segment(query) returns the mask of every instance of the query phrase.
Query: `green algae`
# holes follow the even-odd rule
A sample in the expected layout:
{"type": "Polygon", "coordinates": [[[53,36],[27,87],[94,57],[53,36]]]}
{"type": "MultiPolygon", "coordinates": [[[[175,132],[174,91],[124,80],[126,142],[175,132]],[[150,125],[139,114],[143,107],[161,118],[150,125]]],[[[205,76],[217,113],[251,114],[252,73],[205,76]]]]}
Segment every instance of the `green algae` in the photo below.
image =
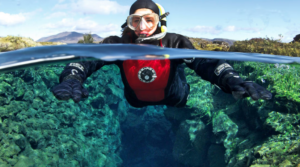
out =
{"type": "MultiPolygon", "coordinates": [[[[59,101],[53,95],[50,88],[58,84],[58,79],[59,75],[63,69],[56,66],[45,66],[16,71],[11,73],[0,74],[1,101],[0,114],[1,119],[0,123],[1,133],[1,150],[3,153],[0,157],[2,164],[9,166],[28,166],[32,165],[45,166],[109,166],[107,165],[116,166],[116,162],[121,163],[117,150],[119,146],[112,145],[120,145],[120,124],[113,119],[119,119],[118,113],[113,112],[110,105],[122,101],[120,93],[114,93],[107,99],[103,106],[97,106],[95,109],[89,102],[93,97],[93,95],[77,104],[71,100],[65,101],[59,101]],[[115,99],[113,102],[107,100],[115,99]],[[5,143],[10,147],[5,147],[5,143]]],[[[90,83],[84,84],[98,85],[97,91],[103,92],[119,90],[115,87],[107,87],[103,86],[117,80],[112,75],[108,76],[106,81],[99,83],[98,75],[94,73],[95,80],[90,83]]],[[[94,89],[90,89],[90,94],[99,94],[94,89]]],[[[100,73],[105,71],[97,71],[100,73]]]]}

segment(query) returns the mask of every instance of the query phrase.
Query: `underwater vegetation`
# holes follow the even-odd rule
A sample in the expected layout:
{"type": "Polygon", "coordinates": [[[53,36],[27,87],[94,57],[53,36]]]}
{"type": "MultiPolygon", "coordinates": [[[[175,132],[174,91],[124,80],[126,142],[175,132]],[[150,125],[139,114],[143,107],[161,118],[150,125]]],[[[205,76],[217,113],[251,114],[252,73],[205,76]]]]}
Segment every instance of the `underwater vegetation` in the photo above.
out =
{"type": "MultiPolygon", "coordinates": [[[[191,86],[191,93],[187,104],[189,108],[194,110],[186,110],[190,115],[184,117],[176,112],[168,111],[168,117],[175,119],[183,123],[191,120],[204,123],[206,129],[211,129],[210,135],[198,128],[191,126],[186,128],[192,144],[197,144],[193,142],[197,136],[211,136],[212,145],[207,150],[210,166],[221,166],[213,163],[220,161],[220,157],[224,157],[224,162],[229,166],[253,166],[257,165],[282,166],[282,163],[289,162],[292,167],[300,163],[299,153],[300,145],[299,141],[300,137],[299,133],[300,123],[299,115],[300,107],[300,78],[298,74],[300,69],[299,66],[287,65],[257,63],[255,62],[234,62],[230,62],[243,79],[253,81],[265,87],[273,93],[273,99],[269,101],[260,100],[256,101],[249,98],[237,101],[230,95],[224,93],[220,90],[206,81],[199,80],[194,72],[188,68],[184,68],[187,75],[187,79],[191,86]],[[219,144],[223,144],[224,151],[222,155],[218,152],[210,153],[217,149],[221,149],[219,144]],[[266,149],[264,155],[260,155],[258,151],[263,147],[266,149]],[[293,151],[287,151],[290,146],[294,146],[293,151]]],[[[202,166],[194,161],[181,160],[188,165],[197,166],[202,166]]],[[[193,148],[197,150],[197,146],[193,148]]]]}
{"type": "MultiPolygon", "coordinates": [[[[65,64],[60,64],[37,67],[0,74],[0,167],[48,166],[85,167],[110,167],[121,166],[125,160],[127,164],[142,163],[141,159],[147,159],[149,163],[159,164],[155,156],[163,159],[170,154],[182,165],[200,167],[208,166],[213,167],[280,167],[297,167],[300,163],[300,80],[299,76],[300,66],[288,64],[268,64],[264,63],[228,61],[244,80],[251,80],[263,86],[273,93],[273,99],[269,101],[260,100],[255,101],[248,98],[236,101],[230,94],[226,94],[210,83],[200,79],[190,68],[184,68],[188,83],[191,85],[191,91],[186,108],[168,108],[164,106],[150,106],[140,110],[130,106],[125,99],[123,93],[123,86],[118,67],[113,65],[103,67],[88,78],[84,86],[90,93],[89,97],[78,103],[71,101],[59,101],[51,94],[51,88],[58,83],[59,76],[65,64]],[[120,126],[125,123],[129,132],[136,132],[138,136],[131,136],[139,142],[147,140],[147,143],[130,143],[135,147],[122,145],[121,140],[122,132],[120,126]],[[154,141],[162,141],[163,134],[169,134],[171,130],[175,137],[174,142],[167,138],[168,142],[173,144],[172,150],[168,152],[163,146],[156,146],[154,141]],[[126,147],[132,147],[137,150],[147,147],[143,153],[136,151],[138,153],[126,152],[126,147]],[[121,159],[120,152],[133,155],[130,160],[121,159]],[[166,117],[168,121],[161,118],[166,117]],[[145,129],[140,128],[144,125],[145,129]]],[[[299,42],[293,42],[286,44],[270,39],[254,39],[242,41],[237,41],[230,47],[226,43],[218,42],[214,43],[194,38],[189,38],[196,48],[204,50],[246,52],[255,52],[273,54],[279,54],[299,57],[299,42]]],[[[52,44],[52,43],[37,43],[30,39],[17,37],[0,38],[1,51],[52,44]]]]}
{"type": "Polygon", "coordinates": [[[0,166],[4,167],[17,166],[15,167],[38,166],[92,166],[118,166],[122,161],[118,155],[121,147],[119,122],[124,116],[126,106],[122,97],[122,91],[119,87],[120,79],[104,73],[114,72],[117,73],[117,67],[107,67],[93,75],[90,79],[89,85],[85,85],[91,94],[91,98],[86,99],[78,104],[74,103],[72,100],[66,101],[60,101],[55,98],[51,92],[51,88],[58,83],[58,78],[65,64],[59,64],[51,66],[45,66],[25,69],[0,75],[0,166]],[[103,76],[108,76],[104,79],[98,79],[103,76]]]}

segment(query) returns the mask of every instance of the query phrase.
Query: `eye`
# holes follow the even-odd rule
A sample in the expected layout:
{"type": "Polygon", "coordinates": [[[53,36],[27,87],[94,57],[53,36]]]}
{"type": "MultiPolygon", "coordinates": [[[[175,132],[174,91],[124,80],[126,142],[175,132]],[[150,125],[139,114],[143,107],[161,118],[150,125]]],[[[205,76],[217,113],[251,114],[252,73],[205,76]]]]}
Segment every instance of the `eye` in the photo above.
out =
{"type": "Polygon", "coordinates": [[[138,19],[136,19],[132,21],[134,22],[132,23],[137,23],[141,20],[138,19]]]}

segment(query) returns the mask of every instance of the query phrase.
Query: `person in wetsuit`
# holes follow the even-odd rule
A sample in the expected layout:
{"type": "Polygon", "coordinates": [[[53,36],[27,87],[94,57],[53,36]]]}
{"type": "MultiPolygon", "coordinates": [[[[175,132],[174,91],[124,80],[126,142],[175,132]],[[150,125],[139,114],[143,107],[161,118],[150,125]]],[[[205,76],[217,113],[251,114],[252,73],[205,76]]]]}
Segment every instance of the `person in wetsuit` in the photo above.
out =
{"type": "MultiPolygon", "coordinates": [[[[66,66],[60,76],[59,80],[60,84],[54,87],[52,91],[56,98],[62,100],[67,100],[71,97],[75,102],[79,102],[83,98],[88,96],[88,91],[82,85],[85,80],[94,72],[98,70],[105,65],[116,64],[120,69],[122,80],[124,84],[124,94],[129,104],[135,107],[142,107],[150,105],[164,105],[178,107],[185,107],[190,90],[190,87],[186,80],[184,71],[181,65],[184,63],[203,79],[208,81],[215,85],[225,92],[231,94],[237,99],[248,97],[257,100],[261,98],[268,100],[272,98],[272,94],[267,90],[261,86],[251,81],[243,81],[235,70],[224,60],[197,58],[188,58],[186,59],[168,59],[146,60],[131,60],[107,62],[102,60],[96,61],[84,61],[77,63],[71,63],[66,66]]],[[[102,43],[112,44],[115,43],[136,43],[149,44],[164,47],[172,48],[195,49],[191,42],[185,37],[178,34],[166,32],[166,18],[169,13],[165,13],[162,7],[151,0],[138,0],[130,7],[130,13],[124,25],[122,25],[123,31],[122,37],[112,36],[104,39],[102,43]],[[161,27],[157,26],[160,21],[161,27]]]]}

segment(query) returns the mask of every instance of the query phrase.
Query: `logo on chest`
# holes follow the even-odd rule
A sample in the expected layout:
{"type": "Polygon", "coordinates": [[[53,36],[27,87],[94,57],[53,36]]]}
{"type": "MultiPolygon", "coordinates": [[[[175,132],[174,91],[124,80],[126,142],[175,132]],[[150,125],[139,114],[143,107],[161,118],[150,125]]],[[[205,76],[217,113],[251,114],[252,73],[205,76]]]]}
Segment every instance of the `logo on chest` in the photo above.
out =
{"type": "Polygon", "coordinates": [[[154,81],[157,77],[156,73],[154,69],[150,67],[145,67],[141,69],[140,69],[138,73],[138,76],[139,80],[145,83],[150,83],[154,81]]]}
{"type": "Polygon", "coordinates": [[[155,102],[160,101],[164,99],[165,95],[164,91],[167,86],[170,73],[170,60],[166,59],[164,60],[127,60],[123,62],[123,68],[126,79],[130,87],[134,92],[137,98],[142,101],[155,102]]]}

